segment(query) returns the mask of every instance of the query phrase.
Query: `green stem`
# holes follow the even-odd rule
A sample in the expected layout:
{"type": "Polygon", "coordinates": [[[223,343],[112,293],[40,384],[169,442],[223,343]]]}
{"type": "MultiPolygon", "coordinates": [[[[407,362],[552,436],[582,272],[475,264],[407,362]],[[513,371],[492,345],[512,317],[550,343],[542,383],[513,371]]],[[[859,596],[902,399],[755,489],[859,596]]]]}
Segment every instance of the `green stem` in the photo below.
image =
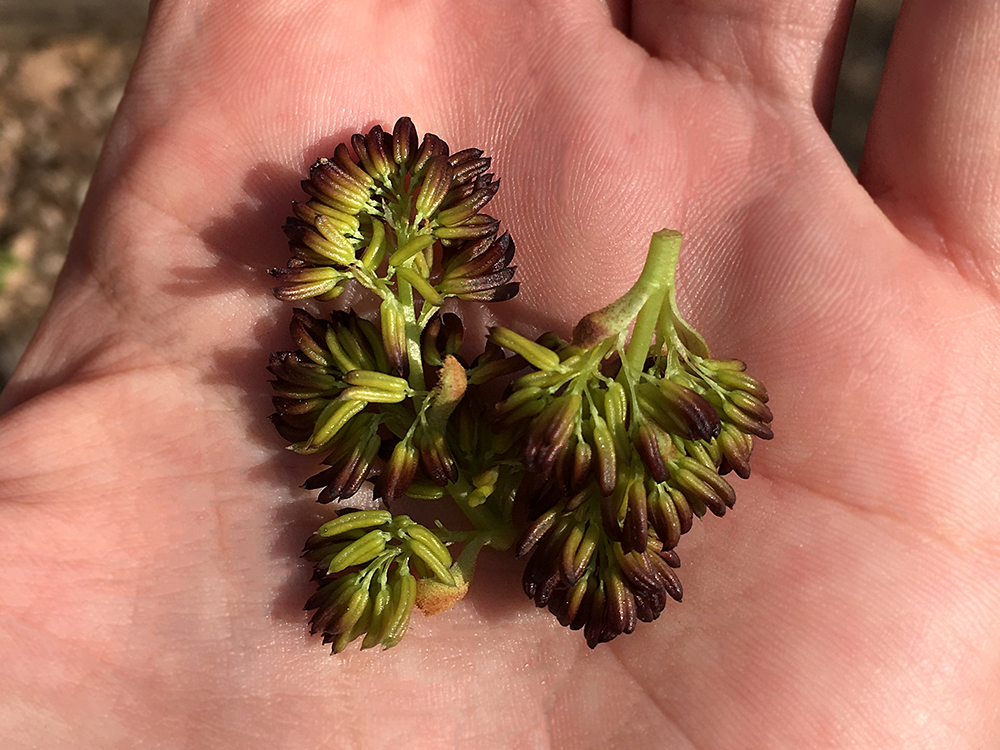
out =
{"type": "Polygon", "coordinates": [[[407,348],[407,355],[409,363],[409,382],[413,390],[420,392],[426,391],[426,384],[424,376],[422,357],[420,347],[420,332],[416,317],[414,296],[412,286],[397,276],[396,276],[398,296],[401,305],[406,328],[407,348]]]}
{"type": "Polygon", "coordinates": [[[450,570],[453,574],[460,572],[461,579],[467,583],[471,581],[474,573],[478,557],[483,547],[490,544],[488,535],[482,533],[466,543],[458,557],[454,562],[450,570]]]}
{"type": "MultiPolygon", "coordinates": [[[[599,342],[624,331],[636,318],[651,297],[672,288],[675,269],[680,250],[682,235],[677,231],[665,229],[653,234],[642,271],[632,288],[621,297],[607,306],[584,317],[574,330],[574,344],[589,349],[599,342]]],[[[643,321],[644,330],[640,332],[645,336],[649,327],[648,312],[643,321]]]]}
{"type": "Polygon", "coordinates": [[[637,372],[642,370],[653,341],[667,289],[664,288],[653,293],[640,310],[637,316],[631,337],[626,350],[626,359],[632,370],[637,372]]]}
{"type": "Polygon", "coordinates": [[[698,357],[709,357],[710,353],[708,345],[702,337],[681,315],[676,300],[676,289],[673,278],[676,265],[671,273],[671,279],[668,292],[660,307],[658,318],[658,328],[663,340],[669,342],[671,349],[678,353],[682,351],[698,357]]]}
{"type": "MultiPolygon", "coordinates": [[[[420,328],[417,322],[414,293],[412,285],[396,274],[395,278],[398,296],[401,306],[405,323],[407,343],[407,356],[409,364],[409,381],[412,388],[417,391],[426,391],[426,386],[420,342],[420,328]]],[[[404,192],[406,199],[403,204],[394,206],[395,221],[390,220],[394,230],[396,243],[396,251],[410,243],[418,233],[408,224],[409,196],[404,192]],[[404,210],[408,213],[398,213],[404,210]]]]}
{"type": "Polygon", "coordinates": [[[459,481],[453,491],[449,492],[458,507],[475,528],[482,533],[484,539],[483,543],[499,550],[508,549],[516,540],[516,531],[512,524],[491,510],[486,503],[475,506],[470,506],[467,500],[468,496],[474,488],[464,477],[460,477],[459,481]]]}

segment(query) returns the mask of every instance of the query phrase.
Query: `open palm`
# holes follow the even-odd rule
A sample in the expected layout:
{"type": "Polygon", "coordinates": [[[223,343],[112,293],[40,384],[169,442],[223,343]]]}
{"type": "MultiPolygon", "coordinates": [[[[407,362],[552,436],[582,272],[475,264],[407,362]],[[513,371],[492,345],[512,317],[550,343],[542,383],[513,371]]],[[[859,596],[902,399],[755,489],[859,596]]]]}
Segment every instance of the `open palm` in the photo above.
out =
{"type": "Polygon", "coordinates": [[[858,185],[824,132],[850,3],[826,0],[621,0],[609,10],[597,0],[283,3],[161,0],[110,138],[50,312],[0,403],[0,664],[0,734],[16,747],[557,747],[650,745],[669,748],[994,747],[1000,740],[1000,654],[994,625],[1000,615],[999,288],[1000,11],[986,3],[910,0],[901,20],[858,185]],[[486,147],[503,187],[490,209],[517,239],[522,295],[493,309],[506,323],[561,329],[624,291],[639,271],[650,233],[668,225],[687,236],[679,283],[683,307],[718,355],[743,357],[771,391],[777,439],[761,445],[732,516],[699,524],[680,544],[686,601],[668,606],[660,620],[595,651],[525,599],[508,557],[485,554],[471,595],[446,615],[415,619],[399,647],[331,656],[305,628],[308,572],[296,555],[324,512],[298,486],[313,465],[283,451],[267,423],[266,353],[286,347],[288,308],[269,297],[265,270],[287,259],[280,227],[308,164],[351,133],[402,115],[458,148],[486,147]]]}

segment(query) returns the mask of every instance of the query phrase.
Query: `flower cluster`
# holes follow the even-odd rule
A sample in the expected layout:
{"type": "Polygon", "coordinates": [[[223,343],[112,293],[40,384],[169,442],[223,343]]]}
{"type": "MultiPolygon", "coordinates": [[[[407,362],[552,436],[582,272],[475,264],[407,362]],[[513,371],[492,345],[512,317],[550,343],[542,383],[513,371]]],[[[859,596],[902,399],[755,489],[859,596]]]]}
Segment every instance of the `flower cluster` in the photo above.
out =
{"type": "Polygon", "coordinates": [[[436,581],[445,586],[455,587],[456,581],[450,570],[452,559],[448,549],[433,532],[404,515],[395,516],[384,510],[346,511],[319,528],[306,543],[305,558],[316,564],[313,577],[319,588],[304,607],[314,611],[311,622],[312,633],[322,632],[325,644],[332,642],[334,654],[340,652],[350,643],[363,635],[362,650],[378,645],[388,648],[399,642],[407,628],[414,605],[420,606],[418,579],[436,581]]]}
{"type": "Polygon", "coordinates": [[[298,351],[273,354],[269,369],[276,376],[273,421],[294,450],[303,453],[330,451],[324,462],[330,467],[306,482],[308,489],[322,488],[321,501],[349,499],[366,480],[376,480],[376,496],[392,502],[414,484],[443,486],[459,478],[445,435],[448,418],[465,391],[465,368],[461,363],[462,323],[454,313],[441,314],[438,308],[448,296],[477,301],[503,301],[516,294],[513,242],[507,234],[498,235],[498,221],[480,212],[497,191],[498,183],[488,171],[490,160],[477,148],[450,154],[448,146],[434,134],[426,134],[420,144],[410,119],[401,117],[390,136],[378,126],[352,137],[353,156],[346,143],[338,145],[332,158],[317,160],[302,186],[311,199],[295,206],[285,226],[292,257],[287,267],[270,271],[282,284],[273,291],[280,300],[333,299],[352,281],[381,298],[378,327],[353,313],[334,312],[329,322],[319,321],[303,310],[295,310],[290,330],[298,351]]]}
{"type": "Polygon", "coordinates": [[[525,358],[533,370],[513,382],[498,409],[502,426],[520,434],[528,476],[517,493],[514,512],[527,521],[516,554],[532,554],[522,578],[526,594],[572,627],[583,627],[590,647],[633,630],[637,621],[657,618],[668,596],[680,600],[682,589],[673,569],[680,562],[673,551],[681,537],[706,510],[720,517],[735,503],[735,491],[723,476],[730,471],[748,478],[752,436],[771,438],[771,415],[764,386],[746,374],[742,362],[712,360],[704,344],[678,314],[673,294],[673,274],[680,243],[679,234],[655,234],[646,268],[637,285],[621,300],[585,318],[577,327],[572,345],[549,333],[534,342],[506,329],[493,329],[490,339],[525,358]],[[625,328],[635,320],[636,329],[626,347],[625,328]]]}
{"type": "Polygon", "coordinates": [[[315,610],[312,626],[339,650],[366,631],[365,645],[393,646],[401,636],[415,602],[427,612],[441,611],[464,595],[477,552],[483,545],[510,546],[515,535],[509,518],[514,476],[500,477],[501,456],[490,433],[479,428],[475,409],[466,407],[470,376],[482,382],[511,367],[497,349],[485,353],[469,367],[462,357],[464,330],[458,314],[440,309],[448,298],[478,302],[503,302],[516,294],[513,240],[499,231],[499,221],[481,212],[499,188],[480,149],[467,149],[451,154],[442,139],[427,133],[420,142],[409,118],[401,118],[389,135],[377,126],[314,163],[302,186],[310,200],[295,204],[284,228],[292,255],[286,267],[270,271],[279,283],[273,294],[284,301],[336,299],[350,283],[380,301],[375,323],[353,312],[335,311],[324,320],[303,309],[294,310],[289,330],[295,349],[270,356],[275,426],[294,452],[321,455],[324,468],[303,483],[306,489],[320,490],[317,501],[347,508],[365,482],[388,509],[398,498],[455,499],[475,528],[473,532],[430,531],[386,510],[349,513],[352,525],[364,519],[368,526],[325,525],[307,544],[306,557],[317,562],[317,592],[306,607],[315,610]],[[466,553],[453,563],[444,543],[461,543],[466,553]],[[390,618],[387,601],[402,608],[390,618]],[[432,548],[438,557],[420,553],[432,548]]]}
{"type": "Polygon", "coordinates": [[[376,125],[366,135],[356,134],[350,139],[354,155],[345,143],[337,146],[332,158],[321,158],[312,165],[309,178],[300,184],[311,200],[295,204],[284,228],[293,255],[285,268],[271,270],[281,285],[274,290],[279,299],[291,301],[311,298],[330,300],[340,295],[348,282],[355,281],[385,298],[405,299],[412,289],[436,307],[447,297],[488,302],[511,299],[518,291],[511,265],[515,247],[508,234],[497,236],[498,221],[481,212],[500,186],[489,171],[490,161],[480,149],[467,149],[451,154],[444,140],[427,133],[418,146],[417,135],[410,118],[399,119],[390,135],[376,125]]]}
{"type": "Polygon", "coordinates": [[[753,437],[772,437],[766,389],[736,360],[717,360],[678,312],[673,281],[681,235],[667,230],[654,234],[645,266],[634,287],[620,299],[582,319],[569,341],[549,332],[534,341],[506,328],[491,328],[480,356],[470,358],[458,302],[502,302],[516,295],[513,241],[483,209],[498,190],[488,160],[478,148],[455,152],[432,133],[419,139],[409,118],[401,118],[389,135],[377,126],[337,147],[332,157],[316,161],[302,185],[310,200],[296,205],[284,227],[292,256],[285,268],[272,270],[278,299],[332,301],[351,283],[378,302],[372,321],[352,311],[333,311],[326,319],[296,308],[289,326],[294,349],[270,356],[275,426],[293,452],[321,456],[323,468],[303,484],[339,510],[306,542],[305,557],[315,564],[312,627],[337,653],[362,636],[362,648],[394,646],[404,636],[414,606],[431,615],[451,606],[467,592],[478,554],[485,545],[528,558],[522,581],[525,594],[595,646],[659,617],[669,599],[681,600],[676,547],[696,516],[723,515],[736,501],[726,474],[749,478],[753,437]],[[392,510],[401,497],[454,503],[468,522],[464,529],[423,526],[392,510]],[[351,500],[367,482],[381,508],[353,509],[351,500]]]}

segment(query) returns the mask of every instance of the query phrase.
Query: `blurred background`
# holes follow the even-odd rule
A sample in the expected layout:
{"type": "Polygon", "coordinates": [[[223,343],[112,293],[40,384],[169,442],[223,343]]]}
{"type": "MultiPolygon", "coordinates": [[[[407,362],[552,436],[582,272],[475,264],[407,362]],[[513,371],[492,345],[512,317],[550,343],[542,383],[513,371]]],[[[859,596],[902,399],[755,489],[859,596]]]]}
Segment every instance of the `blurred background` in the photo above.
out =
{"type": "MultiPolygon", "coordinates": [[[[105,134],[118,103],[144,27],[148,0],[0,0],[0,389],[7,382],[46,307],[63,260],[105,134]]],[[[901,0],[857,0],[840,79],[831,135],[850,165],[856,170],[892,30],[901,0]]]]}

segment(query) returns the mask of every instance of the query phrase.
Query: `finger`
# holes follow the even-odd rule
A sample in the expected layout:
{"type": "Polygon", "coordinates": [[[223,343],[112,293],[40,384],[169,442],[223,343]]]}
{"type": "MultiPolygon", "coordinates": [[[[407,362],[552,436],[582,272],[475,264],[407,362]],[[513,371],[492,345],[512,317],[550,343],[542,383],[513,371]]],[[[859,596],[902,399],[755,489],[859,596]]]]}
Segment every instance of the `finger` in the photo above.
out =
{"type": "Polygon", "coordinates": [[[769,0],[695,0],[691,2],[665,2],[661,0],[635,0],[632,5],[630,35],[652,55],[661,59],[688,63],[705,77],[749,85],[756,90],[778,95],[785,100],[811,101],[824,123],[828,120],[853,3],[843,0],[769,0]]]}
{"type": "Polygon", "coordinates": [[[612,26],[626,36],[630,36],[630,18],[631,10],[629,0],[600,0],[608,12],[612,26]]]}
{"type": "Polygon", "coordinates": [[[933,252],[941,253],[967,277],[996,289],[1000,278],[1000,115],[1000,4],[967,0],[943,3],[932,0],[914,0],[905,4],[898,20],[872,122],[869,127],[860,178],[881,207],[905,234],[933,252]]]}

